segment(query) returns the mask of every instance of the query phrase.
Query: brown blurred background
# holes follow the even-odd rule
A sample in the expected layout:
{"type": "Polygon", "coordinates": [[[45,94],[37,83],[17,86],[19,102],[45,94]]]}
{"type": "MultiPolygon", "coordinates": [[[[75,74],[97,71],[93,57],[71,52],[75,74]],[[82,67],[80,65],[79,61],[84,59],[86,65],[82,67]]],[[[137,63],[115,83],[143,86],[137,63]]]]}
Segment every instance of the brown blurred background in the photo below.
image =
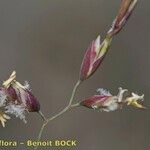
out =
{"type": "MultiPolygon", "coordinates": [[[[22,82],[25,80],[29,81],[33,92],[40,101],[42,110],[47,115],[51,116],[61,110],[67,104],[74,84],[78,78],[78,74],[81,62],[85,51],[91,41],[99,34],[103,37],[109,28],[118,10],[120,0],[53,0],[0,0],[0,76],[1,82],[6,79],[13,70],[17,71],[18,80],[22,82]]],[[[47,139],[51,140],[58,139],[74,139],[78,140],[78,146],[71,149],[86,150],[148,150],[150,146],[150,110],[142,111],[135,109],[128,108],[123,110],[110,113],[101,113],[83,108],[79,108],[71,112],[65,114],[61,117],[51,122],[44,132],[42,139],[47,139]]],[[[139,0],[139,4],[124,30],[114,39],[109,52],[103,64],[94,75],[81,86],[75,98],[80,99],[95,94],[95,90],[100,87],[109,89],[112,93],[117,94],[119,85],[123,87],[140,94],[145,93],[145,105],[150,107],[150,95],[149,91],[150,87],[150,72],[149,68],[150,64],[150,58],[149,41],[150,37],[149,30],[150,22],[149,17],[150,1],[145,1],[139,0]]],[[[32,113],[27,116],[27,125],[18,119],[12,119],[7,123],[6,128],[0,127],[0,139],[6,139],[23,141],[29,139],[36,139],[37,135],[42,123],[40,118],[36,113],[32,113]]],[[[21,146],[16,149],[27,149],[21,146]]],[[[60,148],[65,150],[68,148],[60,148]]]]}

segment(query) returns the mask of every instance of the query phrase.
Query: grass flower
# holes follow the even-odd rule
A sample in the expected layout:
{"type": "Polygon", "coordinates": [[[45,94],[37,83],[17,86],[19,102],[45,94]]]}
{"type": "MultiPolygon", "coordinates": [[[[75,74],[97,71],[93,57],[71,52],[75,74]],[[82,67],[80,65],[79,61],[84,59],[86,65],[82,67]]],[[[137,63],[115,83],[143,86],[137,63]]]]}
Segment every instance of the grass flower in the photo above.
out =
{"type": "Polygon", "coordinates": [[[115,35],[121,31],[121,30],[127,22],[133,11],[136,5],[137,1],[138,0],[122,0],[120,7],[120,9],[114,21],[113,22],[111,27],[107,33],[105,38],[102,43],[100,40],[100,36],[97,37],[96,40],[93,40],[89,47],[87,49],[84,56],[81,66],[80,71],[80,75],[79,77],[81,81],[83,81],[91,76],[98,68],[103,61],[108,51],[112,40],[115,35]]]}
{"type": "Polygon", "coordinates": [[[3,108],[4,112],[0,110],[0,120],[2,124],[3,128],[5,125],[6,119],[11,119],[5,114],[11,114],[19,118],[25,122],[26,124],[26,120],[25,117],[26,113],[31,112],[39,112],[40,110],[40,105],[36,98],[35,97],[32,93],[28,83],[26,82],[25,81],[25,85],[23,85],[17,81],[16,80],[16,73],[14,70],[13,72],[7,80],[3,82],[3,87],[0,88],[0,109],[2,110],[3,108]]]}
{"type": "Polygon", "coordinates": [[[140,96],[140,95],[133,93],[132,92],[132,96],[127,98],[126,98],[125,102],[127,102],[127,105],[131,105],[132,106],[138,108],[146,109],[146,107],[140,104],[139,101],[143,101],[144,99],[144,94],[140,96]]]}
{"type": "Polygon", "coordinates": [[[128,91],[129,90],[125,89],[119,88],[119,91],[117,95],[112,95],[109,91],[102,89],[100,89],[96,90],[100,93],[98,95],[94,95],[80,102],[80,105],[88,108],[101,110],[104,111],[108,112],[113,111],[120,109],[125,105],[130,105],[134,107],[142,109],[146,107],[143,106],[139,103],[137,102],[144,99],[144,95],[140,96],[134,93],[133,92],[131,97],[126,97],[125,98],[124,93],[128,91]]]}
{"type": "Polygon", "coordinates": [[[113,36],[120,32],[124,26],[127,22],[133,11],[137,3],[137,0],[122,0],[119,11],[113,23],[112,22],[112,26],[108,32],[109,37],[110,36],[113,36]]]}
{"type": "Polygon", "coordinates": [[[104,58],[109,47],[111,42],[111,38],[106,38],[101,44],[100,40],[100,36],[98,36],[96,40],[94,40],[88,48],[83,59],[83,60],[80,71],[80,80],[82,81],[90,77],[97,69],[100,65],[104,58]]]}

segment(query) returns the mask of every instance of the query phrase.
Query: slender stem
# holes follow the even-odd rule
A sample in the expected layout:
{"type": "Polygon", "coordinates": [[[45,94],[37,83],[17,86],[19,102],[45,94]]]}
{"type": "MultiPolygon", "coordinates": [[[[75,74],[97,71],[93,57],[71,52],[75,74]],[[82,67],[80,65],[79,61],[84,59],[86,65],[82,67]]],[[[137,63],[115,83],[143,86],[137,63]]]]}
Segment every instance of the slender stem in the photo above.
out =
{"type": "MultiPolygon", "coordinates": [[[[63,114],[72,108],[79,106],[79,103],[73,104],[72,106],[73,99],[74,101],[75,94],[81,82],[80,79],[75,85],[72,92],[68,105],[61,111],[55,115],[51,117],[46,119],[42,112],[40,110],[39,112],[40,116],[44,119],[44,122],[41,128],[39,133],[38,138],[37,140],[40,141],[43,131],[47,124],[51,121],[55,119],[63,114]]],[[[38,146],[37,146],[33,149],[36,150],[37,150],[38,146]]]]}
{"type": "Polygon", "coordinates": [[[47,121],[46,117],[44,115],[41,110],[38,112],[38,113],[44,121],[47,121]]]}
{"type": "Polygon", "coordinates": [[[80,106],[80,103],[74,103],[76,104],[72,104],[71,107],[72,108],[80,106]]]}
{"type": "Polygon", "coordinates": [[[47,119],[47,123],[48,123],[58,117],[63,114],[68,110],[69,110],[69,107],[68,106],[66,107],[61,111],[57,114],[53,116],[52,117],[47,119]]]}
{"type": "MultiPolygon", "coordinates": [[[[39,142],[41,138],[43,131],[46,125],[46,122],[44,122],[41,127],[38,137],[37,141],[39,142]]],[[[34,150],[37,150],[38,146],[38,145],[34,147],[34,150]]]]}
{"type": "Polygon", "coordinates": [[[77,89],[81,83],[81,80],[78,80],[78,81],[75,85],[73,89],[69,103],[68,107],[69,105],[70,107],[72,103],[76,92],[77,90],[77,89]]]}
{"type": "Polygon", "coordinates": [[[72,92],[71,97],[69,101],[69,104],[61,111],[57,114],[53,116],[52,117],[47,119],[47,123],[52,120],[58,117],[64,113],[71,108],[71,105],[73,101],[74,97],[78,87],[79,87],[79,86],[81,82],[80,79],[75,85],[72,92]]]}

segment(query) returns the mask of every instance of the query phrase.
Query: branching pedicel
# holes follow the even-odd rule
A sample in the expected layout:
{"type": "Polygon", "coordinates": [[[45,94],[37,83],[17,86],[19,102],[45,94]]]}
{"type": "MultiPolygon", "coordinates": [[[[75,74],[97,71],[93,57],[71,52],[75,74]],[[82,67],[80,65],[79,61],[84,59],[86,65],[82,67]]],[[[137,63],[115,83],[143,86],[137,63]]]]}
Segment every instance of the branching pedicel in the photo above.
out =
{"type": "MultiPolygon", "coordinates": [[[[91,76],[95,72],[102,62],[110,46],[112,40],[115,35],[120,32],[123,27],[127,22],[128,19],[132,13],[138,0],[122,0],[120,8],[118,14],[113,22],[111,27],[107,33],[105,38],[102,43],[99,36],[91,43],[86,52],[81,66],[80,72],[79,79],[75,85],[73,90],[69,101],[67,106],[60,112],[52,117],[46,118],[40,110],[40,104],[32,93],[28,83],[27,82],[23,85],[16,81],[16,73],[14,70],[8,80],[5,81],[0,89],[0,120],[4,128],[6,120],[10,119],[9,115],[11,114],[14,115],[22,120],[26,123],[25,114],[31,112],[38,112],[43,119],[43,124],[40,130],[37,141],[41,140],[42,133],[46,125],[51,121],[55,119],[74,107],[83,106],[87,108],[99,110],[108,112],[117,110],[129,105],[141,109],[145,109],[145,107],[138,102],[144,100],[144,95],[138,95],[132,92],[130,96],[124,96],[124,93],[128,91],[127,89],[122,89],[120,86],[118,94],[113,95],[108,91],[104,89],[97,89],[98,94],[92,96],[81,101],[77,103],[73,104],[74,97],[77,90],[80,84],[91,76]]],[[[36,150],[38,147],[33,148],[36,150]]]]}

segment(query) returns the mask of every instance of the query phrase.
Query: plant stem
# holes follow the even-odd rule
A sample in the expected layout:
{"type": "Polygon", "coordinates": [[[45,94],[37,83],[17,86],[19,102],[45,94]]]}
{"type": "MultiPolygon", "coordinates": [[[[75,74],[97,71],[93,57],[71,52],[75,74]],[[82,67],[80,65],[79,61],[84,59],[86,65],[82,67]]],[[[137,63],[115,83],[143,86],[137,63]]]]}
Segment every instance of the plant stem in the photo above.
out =
{"type": "Polygon", "coordinates": [[[44,115],[41,110],[37,113],[41,116],[41,118],[44,120],[42,121],[47,121],[46,117],[44,115]]]}
{"type": "Polygon", "coordinates": [[[79,87],[79,86],[81,82],[80,79],[75,85],[72,92],[71,97],[69,101],[69,103],[62,111],[55,115],[50,118],[47,119],[47,123],[52,120],[58,117],[64,113],[71,108],[71,105],[73,101],[74,97],[78,87],[79,87]]]}
{"type": "Polygon", "coordinates": [[[76,92],[78,88],[81,83],[81,80],[78,80],[73,89],[69,103],[68,107],[69,105],[70,107],[72,103],[76,92]]]}
{"type": "Polygon", "coordinates": [[[76,104],[72,104],[70,107],[72,108],[80,106],[80,103],[74,103],[76,104]]]}
{"type": "MultiPolygon", "coordinates": [[[[43,131],[47,123],[47,121],[45,121],[42,125],[40,131],[38,135],[38,137],[37,141],[39,142],[41,138],[43,131]]],[[[38,149],[38,145],[34,147],[34,150],[37,150],[38,149]]]]}
{"type": "MultiPolygon", "coordinates": [[[[79,103],[73,104],[72,106],[72,103],[74,99],[76,92],[81,82],[80,79],[75,85],[72,92],[68,105],[61,111],[55,115],[51,117],[46,119],[42,112],[40,110],[39,113],[42,118],[43,118],[44,122],[42,125],[42,126],[39,133],[37,141],[40,141],[44,128],[46,127],[49,122],[55,119],[63,114],[69,110],[69,109],[79,106],[79,103]]],[[[36,150],[37,150],[38,146],[37,146],[33,149],[36,150]]]]}

